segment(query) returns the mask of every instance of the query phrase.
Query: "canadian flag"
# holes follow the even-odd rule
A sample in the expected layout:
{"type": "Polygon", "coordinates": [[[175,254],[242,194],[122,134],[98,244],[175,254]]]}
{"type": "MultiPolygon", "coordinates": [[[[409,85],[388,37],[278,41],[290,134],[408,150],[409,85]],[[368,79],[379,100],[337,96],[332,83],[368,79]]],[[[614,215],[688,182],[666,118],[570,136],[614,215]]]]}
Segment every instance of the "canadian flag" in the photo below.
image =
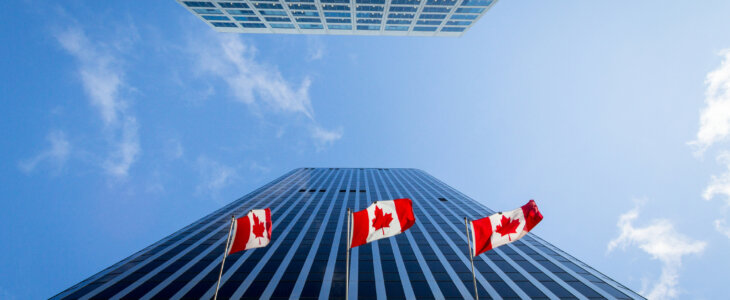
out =
{"type": "Polygon", "coordinates": [[[244,250],[255,248],[264,247],[269,244],[271,237],[271,232],[272,222],[270,208],[265,209],[251,210],[246,216],[236,219],[233,224],[232,235],[233,239],[230,243],[228,254],[230,254],[244,250]]]}
{"type": "Polygon", "coordinates": [[[525,235],[541,221],[543,217],[538,208],[534,200],[530,200],[528,203],[520,208],[507,212],[495,214],[478,220],[471,221],[472,243],[473,249],[472,253],[475,256],[497,247],[517,240],[525,235]]]}
{"type": "Polygon", "coordinates": [[[352,213],[351,225],[350,246],[352,248],[377,240],[399,234],[411,227],[415,222],[415,218],[412,206],[412,201],[406,198],[393,200],[377,201],[369,206],[367,209],[352,213]]]}

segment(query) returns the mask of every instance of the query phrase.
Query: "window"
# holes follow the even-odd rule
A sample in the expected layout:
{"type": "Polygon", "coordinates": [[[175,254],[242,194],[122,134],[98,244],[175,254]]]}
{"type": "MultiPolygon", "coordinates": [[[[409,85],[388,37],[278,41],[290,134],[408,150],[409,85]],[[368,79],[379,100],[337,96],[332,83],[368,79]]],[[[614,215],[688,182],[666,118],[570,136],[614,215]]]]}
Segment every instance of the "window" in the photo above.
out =
{"type": "Polygon", "coordinates": [[[418,5],[420,4],[420,0],[393,0],[391,3],[391,4],[396,5],[418,5]]]}
{"type": "Polygon", "coordinates": [[[421,14],[419,17],[419,19],[443,19],[447,16],[444,14],[421,14]]]}
{"type": "Polygon", "coordinates": [[[380,26],[374,25],[358,25],[357,28],[359,30],[380,30],[380,26]]]}
{"type": "Polygon", "coordinates": [[[185,4],[189,7],[215,7],[212,3],[208,2],[196,1],[184,1],[185,4]]]}
{"type": "Polygon", "coordinates": [[[471,24],[473,22],[469,21],[449,21],[448,20],[447,25],[452,25],[467,26],[471,24]]]}
{"type": "Polygon", "coordinates": [[[492,2],[492,0],[464,0],[461,5],[462,6],[489,6],[492,2]]]}
{"type": "Polygon", "coordinates": [[[293,10],[292,15],[297,16],[307,16],[318,17],[319,15],[319,13],[315,11],[294,11],[293,10]]]}
{"type": "Polygon", "coordinates": [[[281,10],[260,10],[259,13],[263,15],[274,15],[285,16],[287,15],[285,11],[281,10]]]}
{"type": "Polygon", "coordinates": [[[249,8],[248,4],[239,2],[221,2],[217,3],[222,7],[225,8],[249,8]]]}
{"type": "Polygon", "coordinates": [[[260,22],[260,19],[258,17],[254,16],[245,16],[243,17],[234,17],[236,20],[241,21],[249,21],[260,22]]]}
{"type": "Polygon", "coordinates": [[[421,26],[417,26],[412,30],[417,31],[436,31],[437,27],[429,27],[421,26]]]}
{"type": "Polygon", "coordinates": [[[317,8],[315,5],[311,4],[289,4],[289,8],[291,9],[300,10],[317,10],[317,8]]]}
{"type": "Polygon", "coordinates": [[[251,10],[226,10],[229,14],[234,15],[254,15],[254,12],[251,10]]]}
{"type": "Polygon", "coordinates": [[[319,23],[322,21],[318,18],[296,18],[296,22],[314,23],[319,23]]]}
{"type": "Polygon", "coordinates": [[[411,20],[387,20],[387,24],[410,24],[411,22],[411,20]]]}
{"type": "Polygon", "coordinates": [[[390,12],[415,12],[417,11],[417,7],[405,6],[391,6],[389,9],[390,12]]]}
{"type": "Polygon", "coordinates": [[[357,13],[357,17],[360,18],[382,18],[383,16],[383,14],[381,13],[357,13]]]}
{"type": "Polygon", "coordinates": [[[351,30],[352,28],[352,26],[350,25],[328,25],[328,28],[331,30],[351,30]]]}
{"type": "Polygon", "coordinates": [[[259,9],[283,9],[283,7],[281,4],[263,3],[254,3],[255,7],[259,9]]]}
{"type": "Polygon", "coordinates": [[[266,21],[273,22],[291,22],[291,20],[289,18],[285,17],[265,17],[266,21]]]}
{"type": "Polygon", "coordinates": [[[409,26],[386,26],[385,29],[387,31],[408,31],[409,26]]]}
{"type": "Polygon", "coordinates": [[[464,15],[456,14],[451,16],[451,19],[471,20],[473,20],[477,19],[478,15],[464,15]]]}
{"type": "Polygon", "coordinates": [[[416,24],[421,25],[440,25],[442,21],[434,20],[420,20],[416,22],[418,23],[416,24]]]}
{"type": "Polygon", "coordinates": [[[357,6],[356,9],[358,11],[383,11],[385,7],[381,6],[375,6],[363,5],[359,5],[361,6],[357,6]]]}
{"type": "Polygon", "coordinates": [[[428,7],[424,7],[423,12],[439,12],[448,13],[450,10],[450,8],[446,7],[432,7],[426,6],[428,7]]]}
{"type": "Polygon", "coordinates": [[[222,22],[211,22],[212,25],[216,27],[238,27],[234,24],[236,23],[222,22]]]}
{"type": "MultiPolygon", "coordinates": [[[[347,5],[323,5],[323,10],[343,11],[349,11],[350,9],[351,8],[347,5]]],[[[323,2],[325,1],[320,1],[323,2]]]]}
{"type": "Polygon", "coordinates": [[[404,18],[411,19],[415,17],[415,14],[407,13],[391,13],[387,16],[390,18],[404,18]]]}
{"type": "Polygon", "coordinates": [[[357,22],[359,24],[380,24],[381,22],[381,20],[379,19],[358,19],[357,22]]]}
{"type": "Polygon", "coordinates": [[[302,29],[323,29],[323,26],[320,24],[299,24],[299,27],[302,29]]]}
{"type": "Polygon", "coordinates": [[[224,16],[201,16],[206,20],[224,21],[229,21],[230,19],[228,17],[224,16]]]}
{"type": "MultiPolygon", "coordinates": [[[[330,18],[326,19],[327,23],[351,23],[351,19],[347,18],[330,18]]],[[[341,190],[341,192],[346,192],[346,190],[341,190]]]]}
{"type": "Polygon", "coordinates": [[[193,9],[196,13],[203,14],[222,14],[222,12],[220,10],[216,9],[193,9]]]}
{"type": "Polygon", "coordinates": [[[324,13],[325,17],[338,17],[347,18],[351,17],[351,15],[350,13],[340,12],[326,12],[324,13]]]}
{"type": "Polygon", "coordinates": [[[459,13],[482,13],[484,10],[484,8],[477,8],[459,7],[461,8],[457,8],[456,12],[459,13]]]}

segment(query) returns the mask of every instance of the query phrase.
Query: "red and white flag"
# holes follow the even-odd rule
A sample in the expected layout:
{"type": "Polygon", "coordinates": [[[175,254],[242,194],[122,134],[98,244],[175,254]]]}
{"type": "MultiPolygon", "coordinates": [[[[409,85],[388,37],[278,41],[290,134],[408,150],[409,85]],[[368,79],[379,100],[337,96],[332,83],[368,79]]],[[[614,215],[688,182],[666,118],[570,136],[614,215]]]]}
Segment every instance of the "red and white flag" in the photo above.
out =
{"type": "Polygon", "coordinates": [[[230,254],[240,251],[255,248],[264,247],[268,245],[271,239],[271,232],[272,222],[270,208],[265,209],[251,210],[246,216],[236,219],[233,226],[232,233],[233,240],[230,243],[230,248],[228,252],[230,254]]]}
{"type": "Polygon", "coordinates": [[[377,201],[369,206],[367,209],[352,213],[351,228],[351,240],[350,247],[352,248],[377,240],[399,234],[411,227],[415,222],[415,217],[413,211],[411,199],[397,199],[395,200],[377,201]]]}
{"type": "Polygon", "coordinates": [[[525,235],[541,221],[543,217],[538,208],[534,200],[530,200],[526,205],[512,211],[496,214],[477,220],[471,221],[472,243],[473,248],[471,253],[475,256],[497,247],[517,240],[525,235]]]}

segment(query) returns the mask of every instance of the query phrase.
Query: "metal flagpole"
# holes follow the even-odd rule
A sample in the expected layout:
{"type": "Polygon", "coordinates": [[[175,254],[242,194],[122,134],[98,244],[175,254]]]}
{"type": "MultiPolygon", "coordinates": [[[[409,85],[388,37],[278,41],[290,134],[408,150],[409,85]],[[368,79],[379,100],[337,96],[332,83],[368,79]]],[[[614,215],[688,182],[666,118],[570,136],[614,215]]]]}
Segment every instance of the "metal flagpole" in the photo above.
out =
{"type": "Polygon", "coordinates": [[[347,244],[346,265],[346,300],[349,298],[349,261],[350,251],[351,235],[350,230],[351,232],[351,212],[349,207],[347,210],[347,244]]]}
{"type": "Polygon", "coordinates": [[[465,222],[466,232],[469,249],[470,258],[471,262],[471,267],[473,278],[475,297],[476,300],[479,300],[477,286],[475,277],[474,268],[473,255],[471,245],[471,240],[469,234],[468,221],[466,217],[464,218],[465,222]]]}
{"type": "Polygon", "coordinates": [[[232,228],[235,221],[235,217],[236,216],[232,215],[231,222],[229,229],[229,231],[225,249],[224,250],[224,255],[222,261],[218,279],[214,296],[214,300],[217,300],[217,295],[219,290],[220,284],[220,282],[222,275],[224,264],[228,253],[228,249],[231,236],[232,228]]]}

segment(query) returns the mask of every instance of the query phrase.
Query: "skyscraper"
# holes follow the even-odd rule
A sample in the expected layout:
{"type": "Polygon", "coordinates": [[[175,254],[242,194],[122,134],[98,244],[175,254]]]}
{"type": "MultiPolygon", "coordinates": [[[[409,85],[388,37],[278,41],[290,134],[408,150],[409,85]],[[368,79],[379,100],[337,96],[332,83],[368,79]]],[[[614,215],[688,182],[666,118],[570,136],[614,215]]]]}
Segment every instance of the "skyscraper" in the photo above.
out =
{"type": "MultiPolygon", "coordinates": [[[[244,215],[249,209],[270,207],[274,226],[269,247],[239,252],[228,256],[223,273],[219,298],[267,299],[300,298],[312,299],[345,298],[346,208],[361,210],[377,200],[411,198],[417,222],[405,233],[358,247],[351,252],[350,299],[366,298],[451,299],[473,299],[472,275],[463,217],[475,219],[492,214],[491,210],[424,172],[416,169],[360,168],[300,168],[292,171],[68,289],[53,298],[94,299],[211,298],[215,290],[231,215],[244,215]]],[[[644,298],[634,292],[531,233],[521,239],[475,257],[476,276],[480,298],[580,298],[644,298]]],[[[545,220],[541,226],[549,226],[545,220]]]]}
{"type": "Polygon", "coordinates": [[[176,0],[184,7],[214,29],[221,32],[311,34],[420,36],[461,36],[498,1],[494,0],[242,0],[224,0],[194,1],[176,0]]]}

